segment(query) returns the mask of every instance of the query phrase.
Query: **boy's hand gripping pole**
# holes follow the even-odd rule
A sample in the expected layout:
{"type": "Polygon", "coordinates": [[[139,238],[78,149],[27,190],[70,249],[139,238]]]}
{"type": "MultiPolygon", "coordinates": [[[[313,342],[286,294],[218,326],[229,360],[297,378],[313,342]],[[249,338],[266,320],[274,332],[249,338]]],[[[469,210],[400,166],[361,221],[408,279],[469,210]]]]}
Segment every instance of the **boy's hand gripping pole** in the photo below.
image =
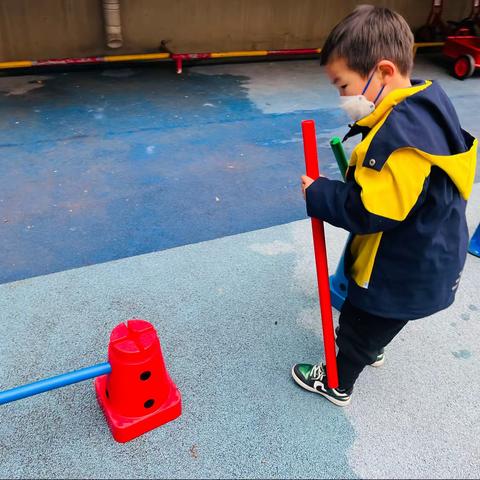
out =
{"type": "MultiPolygon", "coordinates": [[[[331,303],[327,260],[325,238],[323,221],[316,218],[311,218],[315,259],[323,333],[328,385],[329,388],[338,388],[338,377],[331,303]]],[[[302,129],[306,170],[306,175],[315,180],[319,177],[319,172],[316,140],[315,125],[313,120],[302,121],[302,129]]]]}

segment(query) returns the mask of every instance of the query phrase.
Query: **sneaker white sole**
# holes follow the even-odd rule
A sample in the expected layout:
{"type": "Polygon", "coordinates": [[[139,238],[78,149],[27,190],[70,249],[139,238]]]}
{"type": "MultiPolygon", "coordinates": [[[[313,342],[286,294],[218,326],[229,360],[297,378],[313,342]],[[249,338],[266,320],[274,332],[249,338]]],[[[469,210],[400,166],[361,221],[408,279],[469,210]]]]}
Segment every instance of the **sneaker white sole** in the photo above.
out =
{"type": "Polygon", "coordinates": [[[385,356],[383,356],[381,360],[375,361],[374,363],[370,364],[370,366],[375,367],[380,367],[384,365],[385,361],[385,356]]]}
{"type": "Polygon", "coordinates": [[[292,367],[291,373],[294,380],[300,387],[313,393],[316,393],[321,395],[332,403],[336,405],[342,407],[347,406],[351,403],[351,398],[345,401],[340,401],[329,396],[323,392],[321,392],[305,384],[298,379],[294,371],[294,367],[292,367]]]}

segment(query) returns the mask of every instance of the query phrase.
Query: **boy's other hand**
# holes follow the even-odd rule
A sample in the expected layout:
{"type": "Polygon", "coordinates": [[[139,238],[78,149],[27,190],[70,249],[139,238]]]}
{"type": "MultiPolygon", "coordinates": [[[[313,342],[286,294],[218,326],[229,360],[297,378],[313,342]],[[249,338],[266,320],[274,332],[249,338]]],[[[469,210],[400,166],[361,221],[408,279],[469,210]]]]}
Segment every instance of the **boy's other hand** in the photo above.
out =
{"type": "Polygon", "coordinates": [[[313,179],[305,175],[302,175],[301,178],[301,185],[303,198],[306,199],[306,196],[305,191],[314,181],[313,179]]]}

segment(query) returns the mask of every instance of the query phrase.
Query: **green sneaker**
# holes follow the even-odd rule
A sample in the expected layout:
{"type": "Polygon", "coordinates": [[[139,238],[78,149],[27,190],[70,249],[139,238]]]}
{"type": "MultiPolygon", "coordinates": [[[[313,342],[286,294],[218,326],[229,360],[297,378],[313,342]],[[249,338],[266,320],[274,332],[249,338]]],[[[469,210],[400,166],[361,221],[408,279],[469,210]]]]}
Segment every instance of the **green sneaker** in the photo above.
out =
{"type": "Polygon", "coordinates": [[[348,391],[343,391],[339,389],[332,389],[328,387],[325,366],[322,364],[317,365],[305,364],[297,364],[292,367],[292,376],[295,382],[303,388],[307,390],[321,395],[336,405],[341,406],[346,406],[350,403],[352,390],[348,391]]]}

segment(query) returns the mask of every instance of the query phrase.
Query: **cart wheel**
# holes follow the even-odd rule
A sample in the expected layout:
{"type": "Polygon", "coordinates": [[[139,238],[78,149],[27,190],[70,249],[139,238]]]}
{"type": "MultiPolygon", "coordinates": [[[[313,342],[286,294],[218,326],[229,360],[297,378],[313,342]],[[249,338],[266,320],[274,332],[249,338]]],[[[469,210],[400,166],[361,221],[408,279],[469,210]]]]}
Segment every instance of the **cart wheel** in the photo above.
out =
{"type": "Polygon", "coordinates": [[[475,62],[473,56],[466,54],[468,55],[463,55],[457,58],[454,63],[452,73],[456,78],[462,80],[471,76],[475,69],[475,62]]]}

